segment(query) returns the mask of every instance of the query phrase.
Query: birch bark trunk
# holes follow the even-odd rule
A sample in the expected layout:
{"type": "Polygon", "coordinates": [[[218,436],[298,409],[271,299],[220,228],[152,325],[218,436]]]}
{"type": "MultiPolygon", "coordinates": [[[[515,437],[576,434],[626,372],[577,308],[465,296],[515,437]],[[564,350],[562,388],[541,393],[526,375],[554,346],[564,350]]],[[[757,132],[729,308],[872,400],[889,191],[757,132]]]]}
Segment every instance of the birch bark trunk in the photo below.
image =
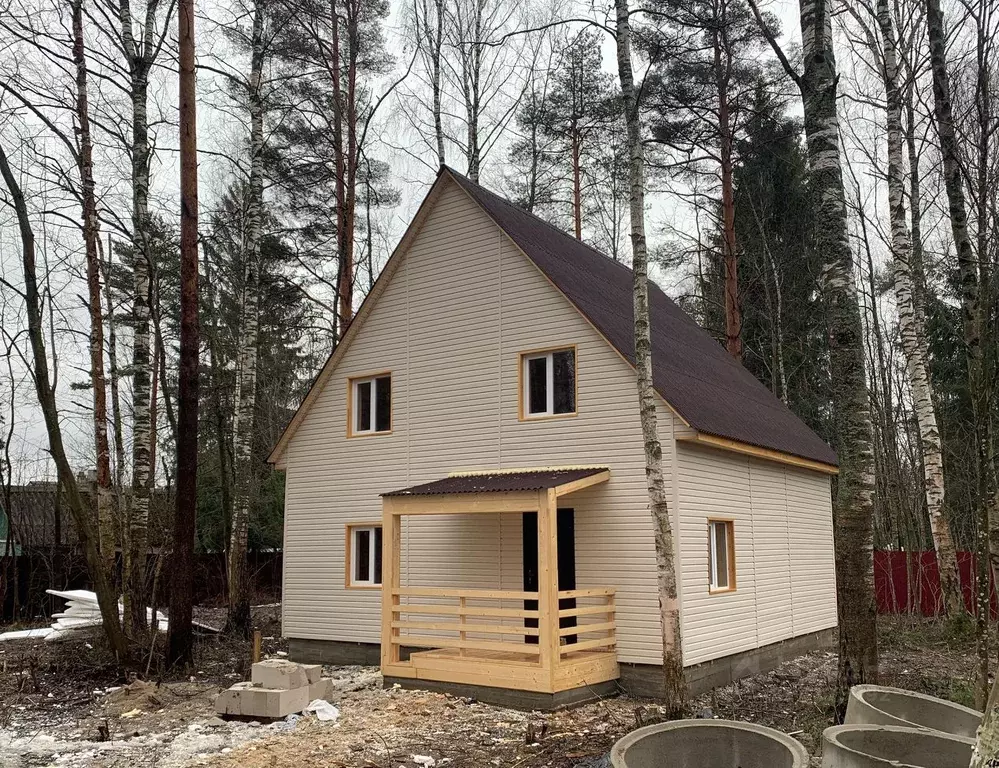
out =
{"type": "Polygon", "coordinates": [[[255,3],[252,37],[251,68],[249,80],[250,146],[251,157],[244,254],[245,259],[239,369],[239,383],[233,429],[234,485],[234,499],[228,558],[228,606],[227,631],[249,637],[251,625],[247,559],[247,542],[253,473],[252,452],[253,447],[259,324],[260,244],[263,210],[263,178],[264,110],[261,88],[264,53],[263,33],[264,17],[262,5],[259,1],[255,3]]]}
{"type": "Polygon", "coordinates": [[[921,314],[917,312],[912,267],[912,248],[905,208],[905,174],[903,164],[902,94],[899,88],[899,67],[896,37],[888,0],[877,0],[877,17],[882,37],[883,57],[882,74],[886,91],[887,177],[895,285],[901,338],[919,433],[924,474],[924,489],[929,525],[938,561],[944,606],[950,617],[963,615],[964,606],[960,587],[956,551],[949,524],[944,513],[945,483],[941,442],[934,406],[932,385],[928,373],[927,352],[921,314]]]}
{"type": "Polygon", "coordinates": [[[834,432],[840,467],[834,503],[834,521],[839,629],[839,656],[836,710],[842,718],[851,685],[877,682],[878,660],[873,574],[873,504],[874,476],[873,433],[866,376],[863,327],[853,257],[849,243],[837,113],[837,73],[833,47],[831,15],[826,0],[799,0],[804,70],[798,81],[802,95],[808,161],[816,203],[815,216],[816,246],[826,257],[823,278],[823,290],[829,321],[829,360],[834,416],[834,432]]]}
{"type": "Polygon", "coordinates": [[[132,474],[131,497],[127,513],[126,539],[123,543],[123,597],[125,612],[125,632],[130,635],[146,626],[145,595],[146,557],[148,549],[148,525],[151,472],[152,434],[150,416],[151,377],[150,316],[151,255],[149,245],[149,219],[148,206],[150,163],[150,146],[148,116],[149,73],[155,56],[155,22],[158,0],[147,0],[141,44],[135,40],[131,10],[128,0],[120,0],[119,11],[122,44],[128,68],[130,94],[132,106],[131,144],[133,298],[132,315],[133,337],[131,372],[133,381],[132,402],[132,474]]]}
{"type": "Polygon", "coordinates": [[[634,295],[634,336],[638,397],[646,459],[646,475],[654,532],[662,638],[664,699],[668,717],[682,717],[687,708],[687,687],[683,669],[680,621],[673,534],[662,464],[662,448],[659,436],[652,370],[652,355],[644,210],[644,152],[641,137],[640,115],[631,61],[630,13],[627,0],[615,0],[617,59],[625,112],[629,161],[631,238],[633,255],[634,295]]]}
{"type": "Polygon", "coordinates": [[[993,768],[999,764],[999,676],[993,683],[984,714],[984,718],[978,730],[976,741],[969,768],[993,768]]]}
{"type": "Polygon", "coordinates": [[[933,85],[934,111],[952,234],[957,253],[960,289],[963,337],[968,369],[968,387],[972,403],[976,485],[978,576],[976,618],[978,639],[979,675],[978,702],[983,705],[988,696],[988,643],[989,595],[988,562],[990,551],[989,545],[988,460],[989,454],[987,421],[989,417],[989,398],[985,378],[982,346],[983,310],[979,282],[978,262],[968,229],[967,210],[953,113],[949,75],[946,57],[946,33],[943,13],[939,0],[926,0],[926,22],[933,85]]]}
{"type": "Polygon", "coordinates": [[[73,56],[76,81],[75,105],[79,143],[77,160],[81,183],[82,210],[90,323],[89,349],[91,368],[94,436],[96,453],[96,487],[95,491],[100,555],[109,579],[112,579],[116,550],[116,539],[111,498],[111,479],[107,419],[106,381],[104,369],[104,337],[99,246],[99,225],[96,200],[89,109],[88,76],[83,29],[83,0],[72,0],[73,56]]]}

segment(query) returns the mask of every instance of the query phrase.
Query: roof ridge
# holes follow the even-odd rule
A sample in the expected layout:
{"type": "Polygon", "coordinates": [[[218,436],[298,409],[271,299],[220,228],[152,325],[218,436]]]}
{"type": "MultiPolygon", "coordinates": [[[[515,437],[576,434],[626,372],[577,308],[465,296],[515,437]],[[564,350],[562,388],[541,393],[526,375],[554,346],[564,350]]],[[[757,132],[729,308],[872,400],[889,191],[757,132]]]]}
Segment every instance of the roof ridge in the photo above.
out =
{"type": "Polygon", "coordinates": [[[622,262],[617,260],[583,240],[574,237],[564,230],[538,215],[519,206],[510,200],[468,177],[445,164],[441,166],[459,180],[475,187],[505,205],[513,209],[518,213],[532,218],[551,230],[575,244],[581,245],[612,264],[625,270],[629,273],[633,272],[632,268],[622,262]]]}

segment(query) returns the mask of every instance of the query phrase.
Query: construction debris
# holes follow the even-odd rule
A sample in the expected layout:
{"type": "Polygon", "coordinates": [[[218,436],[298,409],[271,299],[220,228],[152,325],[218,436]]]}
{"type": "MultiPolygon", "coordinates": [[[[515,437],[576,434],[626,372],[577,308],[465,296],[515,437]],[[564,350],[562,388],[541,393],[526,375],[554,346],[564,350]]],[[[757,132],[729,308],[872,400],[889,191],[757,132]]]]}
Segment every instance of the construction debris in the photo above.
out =
{"type": "Polygon", "coordinates": [[[321,704],[327,719],[332,720],[339,716],[338,710],[333,714],[326,708],[337,710],[326,701],[333,689],[331,679],[321,678],[322,669],[321,665],[302,665],[280,658],[266,659],[251,666],[251,681],[237,683],[221,693],[216,701],[216,711],[222,716],[249,717],[271,720],[284,718],[293,713],[300,713],[316,704],[321,704]]]}
{"type": "MultiPolygon", "coordinates": [[[[48,589],[47,593],[68,601],[64,611],[53,614],[54,621],[50,627],[0,633],[0,642],[16,640],[43,639],[47,642],[57,642],[78,637],[82,634],[91,632],[102,625],[103,621],[100,611],[96,593],[86,590],[71,590],[63,591],[48,589]]],[[[159,631],[164,632],[168,631],[168,619],[162,612],[156,611],[156,623],[159,631]]],[[[194,621],[192,625],[201,630],[213,633],[220,632],[216,628],[194,621]]],[[[118,604],[119,615],[124,616],[124,604],[120,600],[118,604]]],[[[152,624],[152,610],[147,607],[147,621],[152,624]]]]}

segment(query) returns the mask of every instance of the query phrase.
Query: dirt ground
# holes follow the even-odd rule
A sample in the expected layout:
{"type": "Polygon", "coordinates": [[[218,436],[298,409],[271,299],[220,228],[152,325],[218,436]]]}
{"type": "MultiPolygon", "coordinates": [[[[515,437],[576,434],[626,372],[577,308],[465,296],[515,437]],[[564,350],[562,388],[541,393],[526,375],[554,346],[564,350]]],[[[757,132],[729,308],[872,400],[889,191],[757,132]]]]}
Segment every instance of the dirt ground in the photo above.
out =
{"type": "MultiPolygon", "coordinates": [[[[73,768],[172,768],[207,764],[215,768],[418,768],[424,766],[538,768],[602,768],[611,743],[638,724],[657,720],[658,712],[655,702],[620,696],[558,713],[525,713],[435,693],[382,689],[378,669],[355,667],[326,668],[336,680],[333,702],[341,712],[336,723],[323,723],[310,716],[267,725],[227,722],[214,717],[213,702],[219,690],[246,676],[250,648],[213,637],[199,641],[196,670],[188,679],[133,683],[123,688],[97,650],[82,642],[58,645],[15,643],[0,644],[0,767],[27,768],[52,765],[73,768]]],[[[773,672],[752,677],[698,698],[693,707],[694,714],[752,721],[791,733],[816,755],[822,729],[830,724],[836,657],[831,653],[813,653],[786,663],[773,672]]],[[[882,682],[971,704],[975,660],[973,639],[953,635],[939,624],[910,619],[883,619],[880,632],[882,682]]],[[[254,621],[265,632],[264,652],[273,655],[284,651],[276,625],[277,607],[257,608],[254,621]]]]}

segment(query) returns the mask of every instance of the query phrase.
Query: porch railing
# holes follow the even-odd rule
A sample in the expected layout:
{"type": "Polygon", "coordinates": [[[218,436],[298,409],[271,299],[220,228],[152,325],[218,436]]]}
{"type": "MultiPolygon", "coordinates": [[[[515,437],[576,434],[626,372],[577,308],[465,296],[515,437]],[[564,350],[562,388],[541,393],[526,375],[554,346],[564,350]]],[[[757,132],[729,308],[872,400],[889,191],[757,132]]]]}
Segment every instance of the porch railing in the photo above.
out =
{"type": "Polygon", "coordinates": [[[466,656],[467,652],[514,653],[529,657],[529,663],[540,663],[540,651],[537,642],[539,627],[525,626],[525,619],[533,619],[536,625],[540,611],[524,608],[524,601],[538,601],[538,593],[520,591],[409,587],[393,589],[394,602],[392,620],[392,643],[399,646],[458,649],[459,656],[466,656]],[[527,638],[535,638],[532,644],[527,638]]]}
{"type": "MultiPolygon", "coordinates": [[[[538,608],[525,608],[525,601],[537,607],[539,592],[421,587],[401,587],[392,591],[391,643],[399,648],[456,649],[458,656],[508,654],[520,655],[523,663],[542,665],[538,608]]],[[[558,664],[572,663],[572,654],[588,651],[612,651],[616,645],[615,591],[612,587],[558,591],[559,612],[556,624],[559,640],[558,664]]]]}
{"type": "Polygon", "coordinates": [[[559,610],[560,662],[571,654],[584,651],[611,650],[616,646],[615,588],[592,588],[584,589],[558,591],[559,610]]]}

